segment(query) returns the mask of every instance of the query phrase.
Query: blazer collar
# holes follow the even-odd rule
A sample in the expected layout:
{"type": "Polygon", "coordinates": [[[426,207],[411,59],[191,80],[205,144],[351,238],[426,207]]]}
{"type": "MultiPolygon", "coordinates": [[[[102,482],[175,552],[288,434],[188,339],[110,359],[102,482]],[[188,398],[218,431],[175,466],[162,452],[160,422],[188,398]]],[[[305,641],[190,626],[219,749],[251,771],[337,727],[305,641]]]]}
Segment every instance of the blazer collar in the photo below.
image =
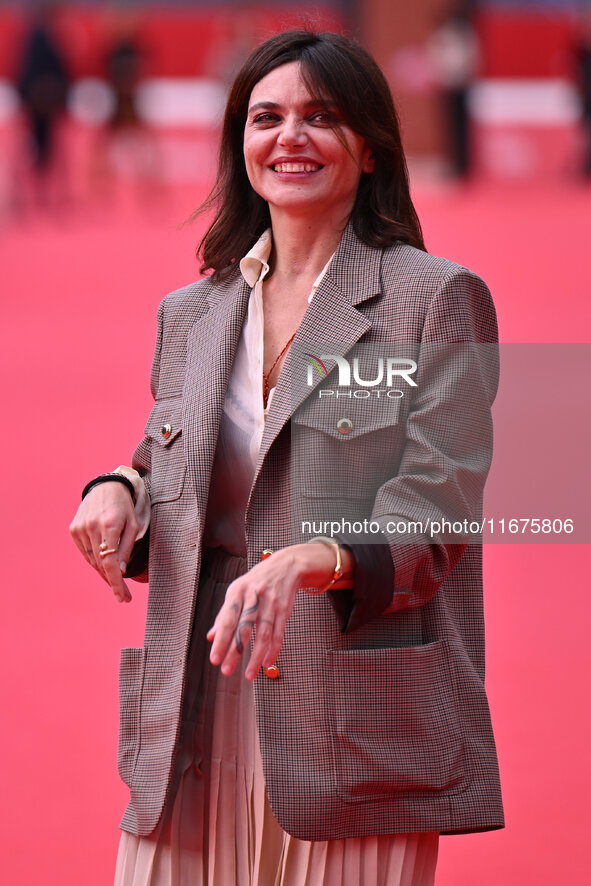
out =
{"type": "Polygon", "coordinates": [[[331,279],[336,288],[345,295],[352,305],[357,305],[381,292],[381,270],[382,250],[368,245],[359,240],[350,221],[343,233],[341,240],[327,272],[326,278],[331,279]]]}

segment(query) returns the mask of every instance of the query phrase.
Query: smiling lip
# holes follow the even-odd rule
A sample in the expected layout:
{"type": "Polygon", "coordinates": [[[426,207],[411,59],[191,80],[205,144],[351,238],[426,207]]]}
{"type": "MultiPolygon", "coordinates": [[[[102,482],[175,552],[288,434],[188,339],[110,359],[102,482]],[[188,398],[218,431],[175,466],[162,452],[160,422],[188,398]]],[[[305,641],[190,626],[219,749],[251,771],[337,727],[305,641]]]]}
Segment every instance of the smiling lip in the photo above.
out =
{"type": "Polygon", "coordinates": [[[323,168],[322,164],[307,159],[301,158],[300,159],[278,160],[271,164],[271,168],[274,172],[282,174],[298,174],[313,173],[318,171],[323,168]]]}

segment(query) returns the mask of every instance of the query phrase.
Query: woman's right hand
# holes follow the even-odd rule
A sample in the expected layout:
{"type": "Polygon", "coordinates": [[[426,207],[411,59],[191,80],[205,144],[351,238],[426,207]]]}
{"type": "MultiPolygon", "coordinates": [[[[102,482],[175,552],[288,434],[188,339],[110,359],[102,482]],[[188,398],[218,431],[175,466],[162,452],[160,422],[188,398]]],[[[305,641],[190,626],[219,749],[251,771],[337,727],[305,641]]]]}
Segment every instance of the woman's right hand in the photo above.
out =
{"type": "Polygon", "coordinates": [[[93,487],[82,501],[70,526],[70,531],[76,545],[86,560],[110,586],[120,602],[129,602],[132,598],[123,577],[136,540],[138,525],[132,498],[127,488],[119,482],[103,482],[93,487]]]}

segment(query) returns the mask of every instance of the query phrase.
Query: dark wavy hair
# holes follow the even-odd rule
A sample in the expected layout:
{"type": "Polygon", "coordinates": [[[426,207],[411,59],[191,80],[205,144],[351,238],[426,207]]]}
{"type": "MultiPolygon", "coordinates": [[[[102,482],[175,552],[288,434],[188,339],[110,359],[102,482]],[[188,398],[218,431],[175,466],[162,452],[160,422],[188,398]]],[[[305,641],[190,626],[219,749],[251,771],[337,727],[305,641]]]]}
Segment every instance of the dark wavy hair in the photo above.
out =
{"type": "Polygon", "coordinates": [[[269,206],[251,187],[246,171],[243,154],[243,140],[250,96],[255,85],[275,68],[290,62],[299,62],[303,79],[312,96],[321,100],[331,100],[348,126],[365,139],[374,156],[374,172],[362,174],[350,219],[357,237],[369,245],[383,248],[399,240],[425,250],[420,223],[410,196],[408,173],[401,141],[399,122],[387,81],[373,58],[355,42],[337,33],[289,30],[268,39],[250,55],[235,78],[227,100],[221,139],[217,177],[211,193],[193,217],[214,208],[215,216],[199,245],[197,254],[202,260],[201,273],[213,270],[215,280],[223,280],[233,272],[236,264],[270,224],[269,206]]]}

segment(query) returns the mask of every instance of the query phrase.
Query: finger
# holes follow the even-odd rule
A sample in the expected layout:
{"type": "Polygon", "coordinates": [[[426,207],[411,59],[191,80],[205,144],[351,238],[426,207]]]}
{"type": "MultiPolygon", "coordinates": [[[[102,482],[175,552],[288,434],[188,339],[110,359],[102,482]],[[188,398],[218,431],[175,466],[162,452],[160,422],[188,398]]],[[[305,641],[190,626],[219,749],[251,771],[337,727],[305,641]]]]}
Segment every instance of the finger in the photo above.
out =
{"type": "Polygon", "coordinates": [[[123,580],[118,560],[119,539],[110,534],[105,533],[104,537],[99,541],[100,535],[93,534],[91,539],[93,551],[98,570],[102,577],[112,589],[117,599],[121,602],[127,602],[131,601],[131,595],[123,580]]]}
{"type": "Polygon", "coordinates": [[[104,570],[103,558],[101,555],[101,546],[104,542],[104,537],[95,531],[88,534],[88,538],[87,551],[90,547],[92,550],[92,555],[88,555],[92,558],[92,564],[104,581],[108,583],[108,580],[104,570]]]}
{"type": "Polygon", "coordinates": [[[128,562],[131,556],[136,539],[138,527],[136,519],[129,519],[126,524],[121,536],[119,544],[118,561],[121,573],[125,574],[128,562]]]}
{"type": "Polygon", "coordinates": [[[106,549],[113,552],[105,553],[103,560],[103,568],[106,578],[114,593],[120,602],[130,602],[132,598],[128,588],[124,581],[119,563],[119,553],[118,546],[113,545],[112,548],[106,549]]]}
{"type": "Polygon", "coordinates": [[[210,662],[215,665],[220,665],[224,659],[235,632],[242,609],[242,602],[239,588],[235,582],[228,587],[225,600],[208,635],[212,638],[212,646],[210,654],[210,662]]]}
{"type": "Polygon", "coordinates": [[[91,566],[96,566],[92,545],[87,533],[82,530],[75,529],[72,524],[70,531],[74,542],[84,558],[91,566]]]}
{"type": "Polygon", "coordinates": [[[280,653],[283,643],[287,622],[293,607],[293,603],[289,609],[276,612],[273,629],[273,636],[269,646],[269,652],[263,662],[264,667],[268,667],[275,662],[280,653]]]}
{"type": "Polygon", "coordinates": [[[257,618],[260,605],[259,595],[255,592],[254,598],[251,599],[248,604],[244,606],[241,612],[231,641],[229,645],[221,667],[222,674],[230,675],[234,670],[250,641],[254,628],[257,623],[257,618]]]}
{"type": "Polygon", "coordinates": [[[97,563],[94,552],[92,542],[89,536],[87,534],[83,540],[84,548],[84,556],[87,561],[99,574],[104,581],[105,579],[104,573],[101,566],[97,563]]]}
{"type": "Polygon", "coordinates": [[[92,541],[89,535],[85,524],[80,522],[76,516],[69,528],[71,536],[76,546],[86,561],[95,568],[97,568],[97,564],[92,541]]]}
{"type": "MultiPolygon", "coordinates": [[[[249,679],[254,679],[259,670],[260,666],[267,668],[274,664],[282,649],[288,619],[292,611],[295,600],[295,593],[290,594],[286,593],[279,598],[273,610],[273,622],[271,635],[268,640],[265,636],[265,650],[261,661],[259,664],[258,655],[256,660],[252,662],[254,671],[251,677],[251,663],[250,661],[245,675],[249,679]]],[[[257,626],[257,638],[259,629],[257,626]]],[[[253,648],[253,655],[253,659],[255,650],[253,648]]]]}
{"type": "Polygon", "coordinates": [[[273,642],[275,632],[274,628],[275,622],[275,607],[273,601],[268,597],[262,599],[260,609],[256,623],[256,634],[252,652],[245,673],[246,680],[254,680],[258,673],[263,663],[263,661],[269,653],[271,645],[273,642]]]}
{"type": "Polygon", "coordinates": [[[241,656],[249,642],[255,624],[260,603],[258,593],[252,590],[248,591],[248,597],[244,598],[245,582],[238,578],[228,589],[225,602],[217,618],[214,626],[215,634],[209,660],[214,664],[221,664],[221,670],[224,675],[228,675],[233,672],[241,656]]]}

